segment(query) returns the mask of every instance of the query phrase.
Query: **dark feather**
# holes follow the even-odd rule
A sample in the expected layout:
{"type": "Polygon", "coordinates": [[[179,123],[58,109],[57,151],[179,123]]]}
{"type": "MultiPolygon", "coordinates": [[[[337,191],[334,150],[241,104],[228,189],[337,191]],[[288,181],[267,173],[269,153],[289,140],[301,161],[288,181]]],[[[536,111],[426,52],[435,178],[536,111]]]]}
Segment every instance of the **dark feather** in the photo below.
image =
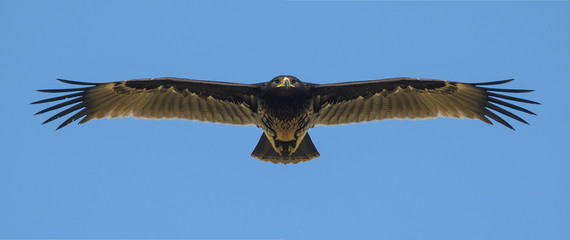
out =
{"type": "Polygon", "coordinates": [[[57,79],[57,80],[62,82],[64,83],[76,85],[91,85],[95,86],[100,84],[101,83],[96,83],[82,82],[69,80],[61,79],[57,79]]]}
{"type": "Polygon", "coordinates": [[[70,98],[77,97],[83,95],[83,93],[81,92],[77,93],[62,96],[58,97],[51,98],[38,101],[31,103],[32,104],[37,104],[44,103],[61,100],[70,98]]]}
{"type": "Polygon", "coordinates": [[[490,97],[488,97],[489,102],[492,102],[503,105],[504,106],[510,107],[510,108],[524,112],[529,114],[536,115],[535,113],[526,109],[515,105],[507,102],[501,101],[501,100],[490,97]]]}
{"type": "Polygon", "coordinates": [[[525,99],[513,97],[512,96],[508,96],[491,92],[487,92],[488,95],[491,96],[506,99],[510,100],[515,101],[526,103],[535,104],[540,104],[540,103],[533,101],[525,99]]]}
{"type": "Polygon", "coordinates": [[[485,115],[490,117],[496,121],[513,130],[515,130],[510,124],[500,117],[494,113],[486,109],[485,108],[484,113],[485,115]]]}
{"type": "Polygon", "coordinates": [[[83,97],[79,97],[79,98],[74,99],[58,104],[40,111],[35,114],[36,115],[40,114],[57,109],[79,102],[83,101],[84,99],[83,97]]]}
{"type": "Polygon", "coordinates": [[[84,91],[91,88],[92,87],[88,87],[86,88],[78,88],[60,89],[52,89],[36,90],[40,92],[51,93],[70,92],[77,91],[84,91]]]}
{"type": "Polygon", "coordinates": [[[512,81],[515,79],[506,79],[508,80],[503,80],[487,82],[475,83],[470,84],[474,86],[487,85],[495,85],[507,83],[512,81]]]}
{"type": "Polygon", "coordinates": [[[496,111],[501,113],[514,119],[524,123],[527,124],[529,123],[527,122],[521,118],[510,112],[502,108],[491,103],[488,103],[487,106],[489,108],[496,111]]]}
{"type": "Polygon", "coordinates": [[[531,92],[535,90],[531,90],[515,89],[503,89],[491,88],[487,88],[481,87],[481,89],[483,89],[487,91],[505,92],[518,93],[522,93],[531,92]]]}
{"type": "Polygon", "coordinates": [[[81,108],[85,107],[86,106],[82,103],[80,103],[62,111],[48,119],[41,124],[45,124],[50,122],[56,119],[64,116],[68,114],[81,108]]]}

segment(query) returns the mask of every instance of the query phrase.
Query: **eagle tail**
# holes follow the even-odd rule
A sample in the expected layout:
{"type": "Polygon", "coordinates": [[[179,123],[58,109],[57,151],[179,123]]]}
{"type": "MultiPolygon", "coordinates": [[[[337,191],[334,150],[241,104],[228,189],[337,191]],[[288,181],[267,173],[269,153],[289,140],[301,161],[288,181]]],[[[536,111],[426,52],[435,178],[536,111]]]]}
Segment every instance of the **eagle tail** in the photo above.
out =
{"type": "Polygon", "coordinates": [[[251,155],[251,156],[267,162],[280,163],[286,164],[293,163],[297,163],[311,160],[311,159],[319,157],[320,155],[309,136],[308,132],[304,137],[296,151],[291,155],[287,156],[283,155],[279,155],[274,149],[266,135],[262,134],[261,138],[258,143],[251,155]]]}

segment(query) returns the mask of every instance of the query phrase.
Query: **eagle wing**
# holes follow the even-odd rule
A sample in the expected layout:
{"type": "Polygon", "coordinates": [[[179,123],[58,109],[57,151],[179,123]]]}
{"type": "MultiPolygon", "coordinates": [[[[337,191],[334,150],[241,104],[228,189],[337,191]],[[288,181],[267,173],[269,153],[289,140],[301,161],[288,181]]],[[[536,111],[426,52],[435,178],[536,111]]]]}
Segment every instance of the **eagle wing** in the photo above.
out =
{"type": "Polygon", "coordinates": [[[66,100],[66,101],[45,109],[35,114],[43,113],[61,108],[65,109],[46,120],[43,124],[47,123],[76,111],[79,111],[62,123],[57,129],[61,128],[76,120],[82,118],[79,125],[93,119],[130,117],[149,119],[184,119],[241,125],[256,125],[256,99],[259,90],[255,85],[195,80],[176,78],[155,78],[153,79],[137,79],[124,81],[104,83],[88,83],[58,79],[59,81],[70,84],[88,86],[79,88],[37,90],[41,92],[54,93],[63,93],[68,94],[31,103],[35,104],[66,100]]]}
{"type": "Polygon", "coordinates": [[[481,87],[487,85],[495,85],[509,82],[514,79],[480,83],[464,83],[430,79],[403,78],[388,79],[331,84],[313,85],[312,92],[314,97],[315,125],[332,125],[388,119],[427,119],[442,116],[452,118],[461,118],[478,119],[492,125],[488,117],[514,130],[510,124],[491,110],[527,124],[525,120],[499,106],[506,107],[534,115],[536,114],[526,109],[502,100],[534,104],[539,104],[533,101],[500,94],[496,92],[519,93],[529,92],[533,90],[503,89],[481,87]]]}

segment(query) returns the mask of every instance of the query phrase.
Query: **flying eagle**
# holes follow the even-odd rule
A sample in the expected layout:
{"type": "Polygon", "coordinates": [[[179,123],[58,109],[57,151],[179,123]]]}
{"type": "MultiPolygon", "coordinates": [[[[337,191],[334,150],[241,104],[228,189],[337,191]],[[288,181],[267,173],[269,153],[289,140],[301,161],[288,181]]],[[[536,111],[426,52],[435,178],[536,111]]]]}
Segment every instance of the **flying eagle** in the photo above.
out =
{"type": "Polygon", "coordinates": [[[318,84],[303,82],[297,78],[289,75],[280,75],[270,81],[256,84],[245,84],[173,78],[160,78],[140,79],[103,83],[89,83],[58,79],[65,83],[84,86],[76,88],[37,90],[49,93],[67,93],[65,95],[38,101],[31,104],[45,103],[70,99],[40,111],[35,115],[62,108],[66,109],[45,120],[44,124],[74,112],[78,111],[59,125],[59,129],[78,119],[80,125],[93,119],[130,117],[149,119],[185,119],[239,125],[254,125],[265,131],[251,155],[256,158],[275,163],[296,163],[313,159],[320,156],[307,132],[310,128],[320,125],[333,125],[390,119],[425,119],[439,117],[478,119],[488,124],[492,124],[488,117],[514,130],[510,124],[491,110],[527,124],[522,118],[500,107],[502,106],[534,115],[531,111],[503,100],[533,104],[539,104],[529,100],[500,94],[497,92],[516,93],[532,92],[532,90],[490,88],[486,86],[508,83],[514,79],[479,83],[465,83],[432,79],[406,78],[397,78],[328,84],[318,84]]]}

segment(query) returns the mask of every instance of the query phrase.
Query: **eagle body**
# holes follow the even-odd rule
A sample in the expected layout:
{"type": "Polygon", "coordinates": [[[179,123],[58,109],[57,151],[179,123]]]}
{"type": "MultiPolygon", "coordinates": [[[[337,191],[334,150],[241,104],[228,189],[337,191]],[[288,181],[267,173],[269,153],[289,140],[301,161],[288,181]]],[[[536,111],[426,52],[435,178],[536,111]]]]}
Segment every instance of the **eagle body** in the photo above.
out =
{"type": "Polygon", "coordinates": [[[526,124],[526,121],[503,107],[534,115],[531,111],[514,104],[517,103],[539,104],[537,102],[504,94],[502,93],[525,93],[533,90],[493,88],[488,86],[503,84],[514,79],[477,83],[465,83],[432,79],[406,78],[396,78],[327,84],[318,84],[303,82],[291,75],[280,75],[270,81],[254,84],[245,84],[175,78],[161,78],[139,79],[102,83],[91,83],[57,79],[62,82],[81,86],[76,88],[37,90],[41,92],[65,94],[31,103],[35,104],[64,101],[35,113],[40,114],[62,108],[62,111],[47,119],[44,124],[72,113],[57,129],[61,128],[78,119],[80,124],[94,119],[132,117],[146,119],[184,119],[238,125],[252,125],[263,129],[263,134],[251,155],[261,160],[286,164],[307,161],[320,156],[308,133],[309,128],[321,125],[333,125],[393,119],[427,119],[439,117],[476,119],[492,125],[489,118],[509,128],[514,129],[500,114],[526,124]]]}
{"type": "MultiPolygon", "coordinates": [[[[301,83],[297,78],[291,76],[280,76],[261,86],[262,90],[258,102],[258,113],[261,117],[260,126],[263,130],[274,151],[268,151],[269,154],[261,155],[254,151],[253,155],[259,158],[283,159],[287,161],[296,161],[300,156],[293,155],[305,137],[307,132],[311,126],[310,121],[313,116],[313,100],[310,93],[310,84],[301,83]],[[284,86],[278,87],[281,83],[284,86]],[[278,155],[273,154],[275,151],[278,155]]],[[[316,150],[307,156],[304,154],[303,159],[308,160],[309,157],[313,158],[319,156],[316,150]]],[[[312,141],[305,144],[312,144],[312,141]]]]}

